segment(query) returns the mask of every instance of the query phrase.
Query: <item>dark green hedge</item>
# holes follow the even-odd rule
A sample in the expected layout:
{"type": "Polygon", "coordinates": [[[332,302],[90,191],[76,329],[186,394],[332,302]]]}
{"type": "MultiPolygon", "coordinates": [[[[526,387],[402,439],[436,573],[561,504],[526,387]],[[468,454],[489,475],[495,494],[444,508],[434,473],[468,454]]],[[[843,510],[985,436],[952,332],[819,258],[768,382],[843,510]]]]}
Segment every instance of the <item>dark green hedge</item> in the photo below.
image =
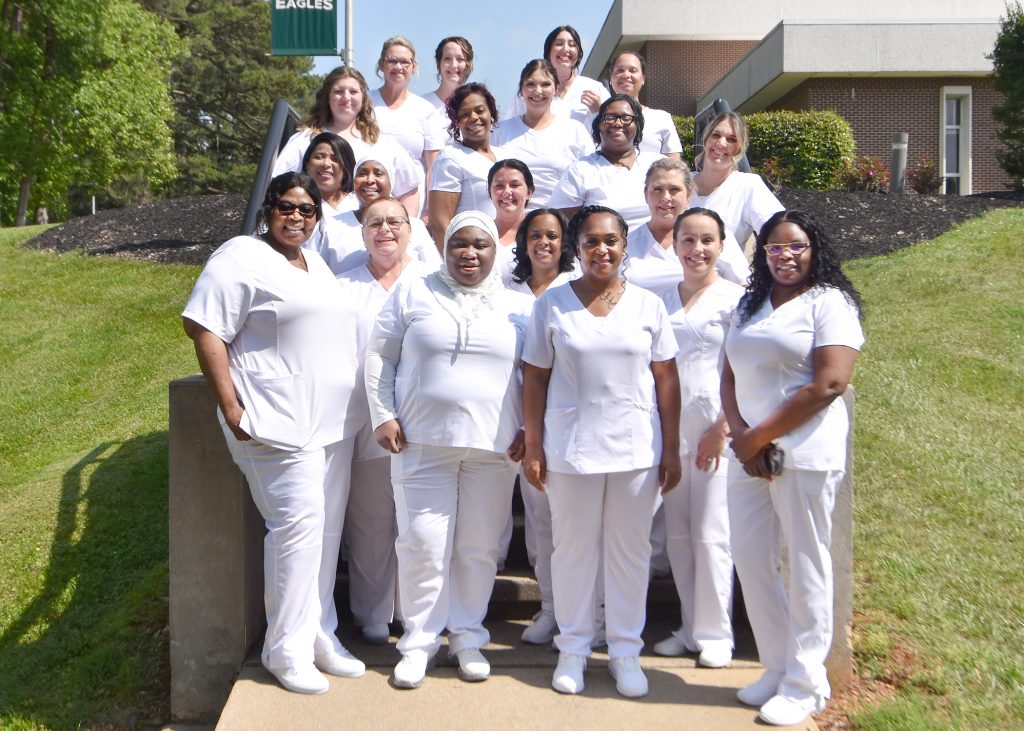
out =
{"type": "MultiPolygon", "coordinates": [[[[749,130],[748,158],[753,169],[759,173],[763,167],[777,181],[791,187],[823,190],[835,187],[838,178],[847,167],[855,152],[855,143],[852,128],[841,116],[831,111],[813,111],[803,112],[777,111],[743,115],[749,130]]],[[[684,158],[692,164],[694,147],[694,118],[674,116],[674,120],[682,141],[684,158]]]]}

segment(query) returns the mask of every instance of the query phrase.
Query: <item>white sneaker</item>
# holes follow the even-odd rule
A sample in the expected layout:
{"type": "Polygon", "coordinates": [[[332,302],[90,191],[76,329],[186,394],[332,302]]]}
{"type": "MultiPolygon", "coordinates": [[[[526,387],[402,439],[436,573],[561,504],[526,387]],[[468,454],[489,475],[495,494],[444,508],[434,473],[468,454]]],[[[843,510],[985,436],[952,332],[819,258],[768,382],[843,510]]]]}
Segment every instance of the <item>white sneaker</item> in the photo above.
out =
{"type": "Polygon", "coordinates": [[[737,691],[737,697],[740,702],[750,706],[758,707],[762,706],[776,694],[782,679],[781,673],[766,670],[757,681],[737,691]]]}
{"type": "Polygon", "coordinates": [[[702,666],[709,668],[724,668],[729,666],[732,659],[732,651],[727,646],[721,645],[707,647],[701,651],[697,662],[702,666]]]}
{"type": "Polygon", "coordinates": [[[479,650],[475,648],[467,648],[456,653],[455,656],[459,666],[459,676],[464,680],[470,682],[478,682],[488,679],[490,672],[490,667],[489,663],[479,650]]]}
{"type": "Polygon", "coordinates": [[[342,646],[340,651],[316,657],[313,662],[318,669],[329,674],[342,677],[355,678],[362,677],[365,673],[365,664],[356,658],[342,646]]]}
{"type": "Polygon", "coordinates": [[[434,657],[422,650],[414,650],[404,655],[393,671],[392,682],[395,687],[410,689],[419,687],[424,681],[426,671],[433,666],[434,657]]]}
{"type": "Polygon", "coordinates": [[[390,630],[386,623],[374,624],[364,625],[361,629],[362,636],[365,642],[369,644],[376,645],[386,644],[390,636],[390,630]]]}
{"type": "Polygon", "coordinates": [[[307,694],[323,694],[329,690],[329,681],[317,669],[313,664],[294,666],[282,669],[274,669],[263,665],[278,681],[286,689],[293,692],[307,694]]]}
{"type": "Polygon", "coordinates": [[[620,695],[631,698],[639,698],[647,695],[649,691],[648,681],[641,668],[638,657],[634,656],[613,658],[609,661],[609,672],[616,681],[616,689],[620,695]]]}
{"type": "Polygon", "coordinates": [[[541,611],[534,616],[531,625],[525,628],[521,638],[524,643],[536,645],[547,645],[551,643],[558,631],[558,627],[553,614],[541,611]]]}
{"type": "Polygon", "coordinates": [[[656,655],[667,657],[680,657],[691,651],[689,647],[684,642],[671,634],[669,637],[655,644],[652,649],[656,655]]]}
{"type": "Polygon", "coordinates": [[[565,653],[560,653],[559,660],[552,679],[552,686],[557,692],[568,694],[578,694],[584,690],[584,673],[587,663],[585,656],[565,653]]]}
{"type": "Polygon", "coordinates": [[[759,718],[767,724],[778,726],[789,726],[801,723],[812,713],[819,712],[825,709],[825,699],[815,695],[804,696],[799,698],[783,695],[775,695],[760,708],[759,718]]]}

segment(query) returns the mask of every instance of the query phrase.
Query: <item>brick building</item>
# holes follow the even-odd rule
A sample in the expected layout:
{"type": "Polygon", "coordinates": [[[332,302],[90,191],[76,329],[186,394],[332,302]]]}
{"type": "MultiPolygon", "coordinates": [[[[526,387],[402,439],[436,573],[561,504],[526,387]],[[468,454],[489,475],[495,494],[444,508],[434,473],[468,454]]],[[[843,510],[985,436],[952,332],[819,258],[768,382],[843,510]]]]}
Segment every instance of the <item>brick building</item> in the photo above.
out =
{"type": "Polygon", "coordinates": [[[583,69],[584,75],[606,79],[608,61],[621,50],[639,51],[647,59],[648,75],[642,98],[646,105],[689,116],[720,97],[741,113],[778,109],[834,109],[852,124],[859,153],[889,160],[893,132],[908,132],[910,165],[923,157],[933,160],[944,176],[946,193],[968,193],[1004,189],[1010,181],[995,159],[998,146],[991,110],[1001,99],[992,86],[992,64],[986,57],[993,47],[1005,6],[1003,0],[905,0],[901,3],[839,0],[615,0],[583,69]]]}

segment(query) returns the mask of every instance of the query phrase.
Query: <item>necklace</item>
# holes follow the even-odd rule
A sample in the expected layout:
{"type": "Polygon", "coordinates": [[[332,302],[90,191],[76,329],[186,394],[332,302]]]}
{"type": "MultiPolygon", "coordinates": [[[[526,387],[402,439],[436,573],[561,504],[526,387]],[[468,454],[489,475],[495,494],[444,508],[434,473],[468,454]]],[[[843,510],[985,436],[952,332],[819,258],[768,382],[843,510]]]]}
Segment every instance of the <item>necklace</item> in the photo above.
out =
{"type": "Polygon", "coordinates": [[[606,291],[598,295],[597,298],[605,303],[608,307],[610,309],[614,308],[621,299],[625,290],[625,282],[619,279],[619,291],[613,294],[606,291]]]}

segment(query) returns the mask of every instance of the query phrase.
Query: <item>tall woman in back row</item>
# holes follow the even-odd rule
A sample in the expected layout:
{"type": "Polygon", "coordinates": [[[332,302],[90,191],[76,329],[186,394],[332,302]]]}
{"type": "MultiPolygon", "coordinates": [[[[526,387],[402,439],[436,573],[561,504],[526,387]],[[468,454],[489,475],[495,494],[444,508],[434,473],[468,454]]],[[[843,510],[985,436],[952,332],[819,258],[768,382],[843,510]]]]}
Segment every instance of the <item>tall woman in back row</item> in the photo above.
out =
{"type": "Polygon", "coordinates": [[[793,725],[822,709],[831,693],[824,664],[831,644],[833,625],[833,581],[830,551],[833,503],[845,471],[848,416],[840,395],[845,391],[864,339],[859,319],[859,295],[843,273],[830,239],[810,216],[798,211],[781,211],[767,220],[756,242],[751,279],[726,340],[721,393],[723,409],[732,435],[731,448],[742,469],[729,469],[728,499],[733,555],[764,672],[759,680],[737,692],[740,702],[760,707],[760,719],[772,725],[793,725]],[[780,573],[780,533],[789,553],[789,595],[780,573]]]}

